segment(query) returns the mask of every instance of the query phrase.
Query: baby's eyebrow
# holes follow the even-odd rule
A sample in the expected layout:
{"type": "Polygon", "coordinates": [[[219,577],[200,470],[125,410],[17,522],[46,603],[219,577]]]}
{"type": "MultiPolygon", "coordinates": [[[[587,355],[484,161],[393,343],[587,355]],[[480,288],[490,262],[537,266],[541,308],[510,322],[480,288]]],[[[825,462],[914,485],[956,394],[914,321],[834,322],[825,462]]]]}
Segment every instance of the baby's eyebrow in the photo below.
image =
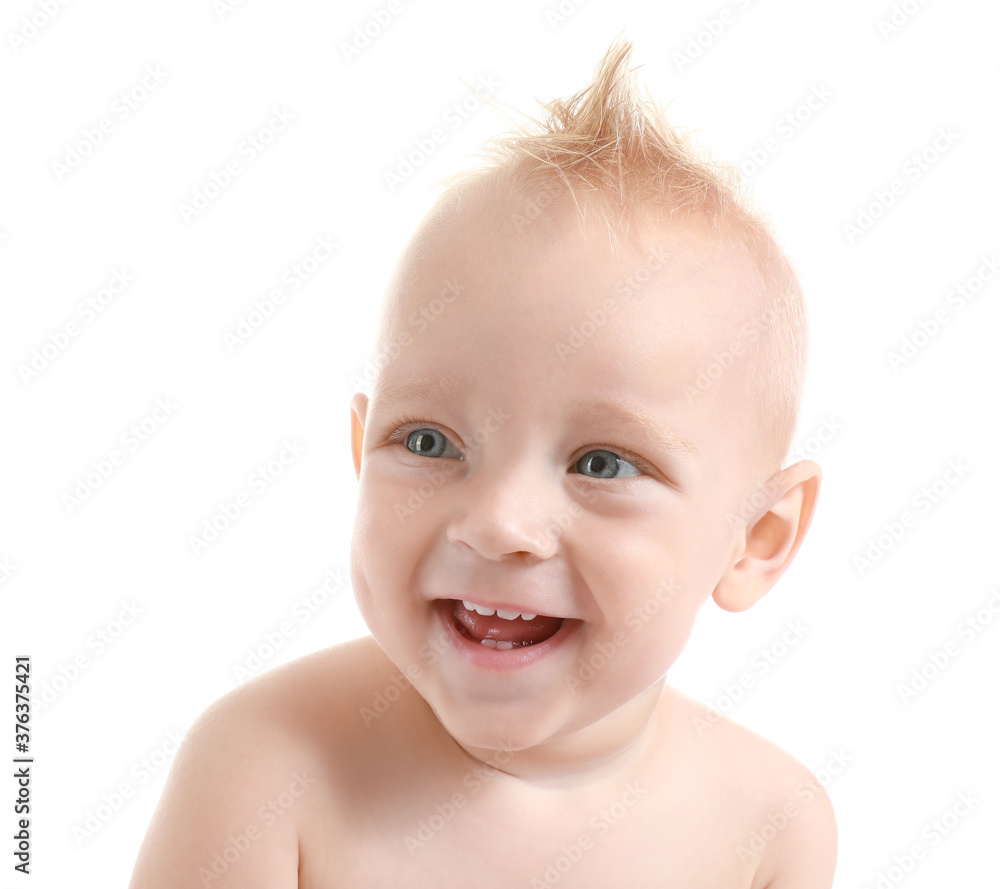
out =
{"type": "Polygon", "coordinates": [[[659,447],[668,453],[695,458],[699,456],[698,448],[678,433],[661,423],[651,415],[638,408],[617,402],[600,400],[582,405],[575,414],[579,419],[590,424],[612,426],[634,433],[638,437],[650,438],[659,447]]]}
{"type": "MultiPolygon", "coordinates": [[[[581,405],[573,414],[575,421],[597,426],[601,425],[619,428],[639,437],[650,439],[663,451],[680,456],[699,457],[699,451],[692,443],[641,409],[614,401],[596,400],[581,405]]],[[[388,403],[398,400],[448,400],[455,397],[460,387],[457,381],[429,377],[425,378],[381,381],[377,382],[372,397],[373,402],[388,403]]]]}
{"type": "Polygon", "coordinates": [[[436,378],[407,378],[402,380],[377,381],[372,396],[372,401],[377,403],[413,400],[446,400],[454,397],[458,388],[458,382],[436,378]]]}

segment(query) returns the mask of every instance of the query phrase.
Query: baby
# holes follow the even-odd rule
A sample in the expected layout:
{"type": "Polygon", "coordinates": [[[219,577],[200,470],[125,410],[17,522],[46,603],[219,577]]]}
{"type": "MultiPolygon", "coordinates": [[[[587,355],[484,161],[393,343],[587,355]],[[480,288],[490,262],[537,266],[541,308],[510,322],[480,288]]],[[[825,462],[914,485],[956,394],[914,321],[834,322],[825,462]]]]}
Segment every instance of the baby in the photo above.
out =
{"type": "Polygon", "coordinates": [[[353,461],[360,485],[351,564],[354,593],[372,634],[278,667],[223,697],[196,722],[177,757],[135,868],[131,889],[333,889],[337,887],[672,887],[676,889],[827,889],[833,880],[837,832],[828,796],[804,766],[765,740],[674,690],[665,682],[708,596],[728,612],[748,609],[773,586],[795,557],[814,512],[821,472],[810,460],[781,469],[795,426],[806,338],[796,274],[727,172],[699,159],[640,94],[628,65],[632,46],[621,40],[609,50],[587,90],[546,106],[546,122],[492,143],[489,164],[453,178],[407,246],[391,278],[379,328],[379,353],[393,356],[374,380],[371,398],[356,394],[351,403],[353,461]]]}

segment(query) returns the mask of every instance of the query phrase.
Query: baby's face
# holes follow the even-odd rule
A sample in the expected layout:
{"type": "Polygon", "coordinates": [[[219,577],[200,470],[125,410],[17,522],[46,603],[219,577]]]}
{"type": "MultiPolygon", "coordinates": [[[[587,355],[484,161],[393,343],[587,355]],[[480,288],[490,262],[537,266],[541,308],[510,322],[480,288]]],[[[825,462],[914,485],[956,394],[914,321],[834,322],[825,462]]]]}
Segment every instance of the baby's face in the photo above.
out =
{"type": "Polygon", "coordinates": [[[370,401],[355,395],[355,433],[365,426],[351,571],[359,605],[377,641],[423,696],[452,735],[467,746],[521,748],[570,735],[658,684],[682,650],[698,611],[738,553],[739,534],[727,518],[739,510],[757,431],[736,390],[744,369],[737,365],[694,401],[684,393],[715,353],[726,348],[749,310],[749,266],[686,227],[648,230],[615,258],[603,223],[592,219],[580,228],[571,207],[562,204],[518,234],[511,220],[518,206],[467,207],[419,259],[404,255],[392,282],[381,350],[398,355],[379,375],[370,401]],[[505,613],[481,615],[463,601],[505,613]]]}

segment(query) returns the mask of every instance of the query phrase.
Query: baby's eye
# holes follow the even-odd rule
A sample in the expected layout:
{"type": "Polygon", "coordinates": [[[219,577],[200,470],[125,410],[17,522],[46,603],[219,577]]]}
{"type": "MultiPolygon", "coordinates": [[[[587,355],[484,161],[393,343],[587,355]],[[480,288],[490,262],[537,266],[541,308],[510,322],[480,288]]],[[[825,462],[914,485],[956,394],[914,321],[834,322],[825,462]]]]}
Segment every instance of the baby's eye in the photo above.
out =
{"type": "Polygon", "coordinates": [[[439,430],[431,428],[417,428],[409,432],[405,437],[403,443],[413,453],[421,456],[434,457],[451,457],[457,459],[464,459],[462,455],[439,430]],[[448,454],[444,453],[449,447],[452,453],[448,454]]]}
{"type": "Polygon", "coordinates": [[[576,462],[575,467],[582,474],[594,473],[596,478],[620,478],[637,476],[644,474],[632,464],[608,450],[599,449],[588,452],[576,462]],[[617,474],[620,467],[628,470],[622,475],[617,474]]]}

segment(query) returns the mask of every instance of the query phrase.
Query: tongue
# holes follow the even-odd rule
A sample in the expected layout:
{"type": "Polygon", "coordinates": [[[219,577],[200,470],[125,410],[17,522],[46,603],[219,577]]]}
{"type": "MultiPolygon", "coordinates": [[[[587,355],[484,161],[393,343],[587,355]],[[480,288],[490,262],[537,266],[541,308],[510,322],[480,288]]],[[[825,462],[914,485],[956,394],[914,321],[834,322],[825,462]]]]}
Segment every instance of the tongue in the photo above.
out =
{"type": "Polygon", "coordinates": [[[562,618],[539,615],[529,621],[519,617],[512,620],[506,620],[496,615],[486,616],[467,610],[459,601],[454,602],[454,616],[460,628],[475,641],[480,642],[484,639],[491,639],[510,642],[514,644],[537,643],[544,641],[553,635],[561,626],[562,618]]]}

